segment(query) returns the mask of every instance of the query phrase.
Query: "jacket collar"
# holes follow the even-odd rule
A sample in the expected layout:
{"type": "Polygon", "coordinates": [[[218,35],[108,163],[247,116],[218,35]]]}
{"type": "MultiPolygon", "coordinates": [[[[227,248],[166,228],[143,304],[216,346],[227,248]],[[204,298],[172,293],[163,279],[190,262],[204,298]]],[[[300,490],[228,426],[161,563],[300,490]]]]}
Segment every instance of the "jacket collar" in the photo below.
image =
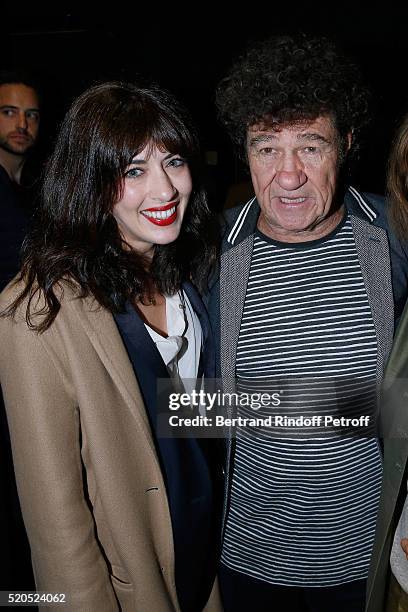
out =
{"type": "Polygon", "coordinates": [[[202,343],[201,356],[198,377],[202,375],[206,378],[215,378],[216,373],[215,360],[215,349],[213,335],[207,311],[201,298],[194,286],[189,282],[183,282],[183,288],[200,322],[203,340],[202,343]]]}
{"type": "MultiPolygon", "coordinates": [[[[122,314],[114,315],[115,320],[120,324],[122,329],[127,335],[128,339],[134,346],[138,366],[137,371],[144,372],[144,375],[152,378],[154,386],[155,379],[168,377],[168,373],[163,361],[142,320],[133,310],[132,306],[128,303],[126,312],[122,314]],[[130,312],[134,315],[129,317],[130,312]]],[[[189,282],[183,282],[182,288],[189,300],[192,307],[200,322],[202,333],[202,340],[201,355],[198,373],[198,378],[203,375],[207,378],[215,378],[215,350],[213,341],[213,337],[207,312],[201,298],[193,285],[189,282]]]]}
{"type": "MultiPolygon", "coordinates": [[[[255,231],[260,212],[260,208],[258,203],[256,197],[252,197],[241,209],[236,219],[226,236],[227,248],[238,244],[245,239],[255,231]]],[[[345,192],[344,202],[349,213],[369,222],[373,223],[378,216],[378,212],[366,196],[350,185],[345,192]]]]}
{"type": "Polygon", "coordinates": [[[71,299],[70,305],[76,314],[78,323],[82,330],[88,337],[95,350],[131,412],[136,420],[141,430],[145,433],[155,457],[156,453],[148,419],[139,387],[130,361],[116,324],[111,313],[99,305],[93,297],[88,297],[81,299],[71,299]]]}
{"type": "MultiPolygon", "coordinates": [[[[143,403],[139,386],[136,380],[132,366],[115,321],[111,313],[99,305],[92,297],[81,299],[71,299],[71,305],[77,315],[80,325],[88,336],[96,351],[129,407],[148,435],[149,429],[149,423],[145,410],[139,409],[143,403]]],[[[203,336],[202,359],[202,370],[205,377],[211,378],[215,377],[215,351],[213,337],[207,311],[197,291],[191,283],[185,282],[183,287],[200,321],[203,336]]],[[[140,329],[136,339],[141,350],[148,352],[150,361],[157,376],[163,378],[167,376],[167,371],[142,322],[140,321],[140,329]]]]}

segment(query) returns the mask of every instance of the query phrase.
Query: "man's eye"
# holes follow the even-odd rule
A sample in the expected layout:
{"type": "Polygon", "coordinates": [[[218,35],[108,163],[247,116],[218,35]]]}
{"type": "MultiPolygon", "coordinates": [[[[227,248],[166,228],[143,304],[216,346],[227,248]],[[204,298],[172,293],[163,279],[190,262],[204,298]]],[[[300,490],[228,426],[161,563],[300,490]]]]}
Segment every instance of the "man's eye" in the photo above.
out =
{"type": "Polygon", "coordinates": [[[318,147],[313,146],[309,146],[304,148],[304,152],[310,154],[314,154],[318,152],[318,147]]]}
{"type": "Polygon", "coordinates": [[[125,178],[136,178],[142,175],[143,174],[143,170],[135,167],[136,168],[131,168],[126,171],[125,174],[125,178]]]}
{"type": "Polygon", "coordinates": [[[39,118],[39,113],[34,111],[31,111],[26,113],[26,118],[30,120],[32,120],[38,122],[40,117],[39,118]]]}
{"type": "Polygon", "coordinates": [[[259,150],[259,154],[262,155],[267,156],[272,155],[275,151],[275,149],[271,147],[264,147],[259,150]]]}
{"type": "Polygon", "coordinates": [[[7,117],[12,117],[15,113],[16,112],[12,109],[2,109],[2,114],[7,117]]]}

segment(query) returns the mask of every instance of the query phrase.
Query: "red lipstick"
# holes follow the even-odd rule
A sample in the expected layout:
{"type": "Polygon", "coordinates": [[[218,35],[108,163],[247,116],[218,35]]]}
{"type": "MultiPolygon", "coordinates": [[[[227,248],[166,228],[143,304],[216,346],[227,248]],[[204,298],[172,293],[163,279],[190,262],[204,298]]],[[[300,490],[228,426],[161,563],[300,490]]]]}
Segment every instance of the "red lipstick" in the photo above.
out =
{"type": "Polygon", "coordinates": [[[158,211],[164,211],[169,209],[175,206],[180,202],[176,201],[173,201],[161,206],[159,206],[146,209],[145,210],[150,212],[153,211],[153,212],[158,211]]]}
{"type": "Polygon", "coordinates": [[[173,201],[165,205],[144,209],[141,213],[147,220],[156,225],[161,226],[167,226],[173,224],[177,217],[177,207],[180,201],[173,201]],[[159,213],[169,211],[173,209],[175,210],[171,214],[167,216],[161,217],[156,216],[155,213],[159,213]]]}

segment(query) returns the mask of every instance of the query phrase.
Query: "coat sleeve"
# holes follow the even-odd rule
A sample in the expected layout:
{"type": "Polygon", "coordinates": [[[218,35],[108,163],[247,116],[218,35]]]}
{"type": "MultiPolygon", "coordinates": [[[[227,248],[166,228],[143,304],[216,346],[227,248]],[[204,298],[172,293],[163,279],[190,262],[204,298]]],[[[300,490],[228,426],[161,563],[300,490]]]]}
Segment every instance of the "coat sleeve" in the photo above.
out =
{"type": "Polygon", "coordinates": [[[86,495],[86,480],[81,459],[81,438],[80,409],[77,404],[74,391],[70,385],[67,364],[57,356],[62,354],[50,350],[49,331],[42,336],[28,329],[24,321],[15,322],[4,318],[0,320],[0,374],[10,431],[18,490],[25,524],[30,542],[37,590],[52,593],[66,593],[67,604],[62,609],[77,612],[111,612],[119,609],[109,575],[108,567],[98,542],[91,507],[86,495]]]}

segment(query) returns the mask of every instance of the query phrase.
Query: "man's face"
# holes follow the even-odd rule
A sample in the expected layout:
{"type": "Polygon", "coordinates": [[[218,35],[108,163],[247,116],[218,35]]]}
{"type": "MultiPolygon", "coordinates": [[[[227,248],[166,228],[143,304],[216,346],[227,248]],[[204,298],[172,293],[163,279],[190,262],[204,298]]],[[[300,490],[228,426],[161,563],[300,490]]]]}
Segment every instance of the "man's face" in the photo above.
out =
{"type": "Polygon", "coordinates": [[[15,155],[24,156],[35,143],[38,133],[40,116],[39,111],[39,102],[37,94],[32,88],[22,84],[4,84],[0,86],[0,148],[15,155]]]}
{"type": "Polygon", "coordinates": [[[312,240],[325,236],[334,229],[342,217],[342,210],[333,210],[333,202],[337,181],[339,161],[339,137],[330,117],[320,116],[315,120],[282,127],[278,130],[257,125],[250,127],[247,136],[247,151],[253,185],[261,210],[258,226],[262,232],[274,239],[286,242],[300,242],[312,240]]]}

